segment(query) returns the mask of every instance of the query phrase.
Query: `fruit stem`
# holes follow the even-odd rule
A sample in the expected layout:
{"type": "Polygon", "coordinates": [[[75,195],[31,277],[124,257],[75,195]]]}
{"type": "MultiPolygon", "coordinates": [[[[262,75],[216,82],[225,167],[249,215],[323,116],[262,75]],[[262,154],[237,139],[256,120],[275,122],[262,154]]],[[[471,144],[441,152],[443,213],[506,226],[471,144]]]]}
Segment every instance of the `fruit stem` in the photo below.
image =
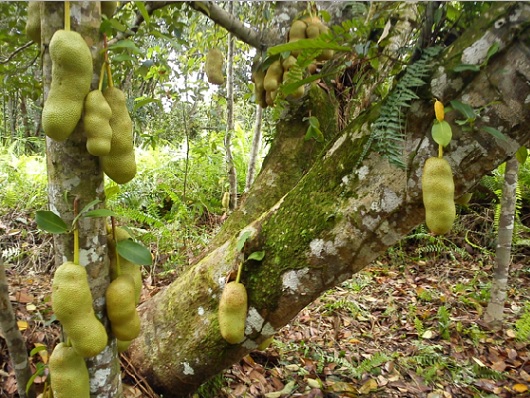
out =
{"type": "Polygon", "coordinates": [[[70,31],[71,28],[70,23],[70,3],[69,1],[65,1],[64,16],[64,27],[66,31],[70,31]]]}
{"type": "Polygon", "coordinates": [[[242,272],[243,262],[240,262],[239,267],[238,265],[238,270],[235,282],[238,283],[240,282],[241,274],[242,272]]]}
{"type": "MultiPolygon", "coordinates": [[[[73,232],[74,234],[74,247],[73,260],[74,264],[79,264],[79,238],[78,221],[76,221],[73,232]]],[[[74,200],[74,217],[77,217],[78,213],[78,208],[79,198],[76,197],[74,200]]]]}
{"type": "Polygon", "coordinates": [[[113,87],[113,83],[112,76],[111,68],[108,56],[108,46],[107,37],[108,36],[104,35],[104,47],[105,51],[104,64],[106,66],[108,81],[108,87],[113,87]]]}
{"type": "Polygon", "coordinates": [[[116,276],[122,275],[121,274],[120,261],[120,257],[118,253],[118,244],[116,232],[116,226],[115,219],[112,215],[111,219],[112,233],[112,234],[115,244],[115,253],[114,253],[116,260],[116,276]]]}
{"type": "Polygon", "coordinates": [[[441,158],[443,157],[443,149],[442,145],[439,145],[438,150],[438,157],[441,158]]]}
{"type": "Polygon", "coordinates": [[[98,90],[101,91],[102,91],[102,89],[104,77],[105,72],[106,68],[106,63],[104,62],[101,67],[101,68],[98,85],[98,90]]]}

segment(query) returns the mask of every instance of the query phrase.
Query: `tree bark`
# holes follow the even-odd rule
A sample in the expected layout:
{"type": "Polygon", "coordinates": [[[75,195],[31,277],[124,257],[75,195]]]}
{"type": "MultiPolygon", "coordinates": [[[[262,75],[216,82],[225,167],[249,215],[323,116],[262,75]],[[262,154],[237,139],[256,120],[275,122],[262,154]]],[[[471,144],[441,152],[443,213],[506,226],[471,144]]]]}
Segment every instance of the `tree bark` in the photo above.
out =
{"type": "MultiPolygon", "coordinates": [[[[80,209],[97,198],[101,201],[95,208],[103,207],[105,200],[103,178],[97,157],[91,156],[86,149],[86,139],[81,122],[66,141],[60,143],[46,137],[46,146],[48,181],[48,194],[50,210],[61,216],[68,224],[74,220],[73,203],[77,199],[80,209]]],[[[91,288],[95,312],[106,325],[105,306],[105,292],[109,282],[109,263],[106,246],[106,227],[104,218],[86,218],[82,217],[78,220],[80,264],[86,267],[91,288]]],[[[113,337],[104,351],[95,357],[87,360],[91,383],[91,394],[92,398],[115,397],[121,396],[121,382],[119,364],[117,354],[116,341],[113,337]]],[[[97,88],[101,63],[102,38],[99,32],[100,20],[100,11],[99,2],[71,2],[71,28],[83,36],[91,51],[94,60],[94,70],[92,88],[97,88]]],[[[55,31],[63,28],[64,15],[62,2],[46,2],[41,22],[42,30],[42,39],[46,50],[43,56],[43,70],[44,98],[48,95],[52,76],[51,71],[52,65],[48,49],[50,40],[55,31]]],[[[57,267],[66,261],[73,259],[73,234],[54,235],[55,263],[57,267]]]]}
{"type": "Polygon", "coordinates": [[[245,188],[245,192],[248,192],[250,189],[254,180],[255,173],[259,151],[261,145],[262,125],[262,116],[263,110],[261,106],[257,103],[256,108],[255,124],[253,138],[249,160],[246,179],[245,188]]]}
{"type": "Polygon", "coordinates": [[[495,264],[489,302],[484,317],[485,322],[491,327],[502,327],[505,303],[507,294],[509,271],[511,260],[511,250],[515,219],[517,180],[518,182],[518,162],[515,156],[506,161],[503,187],[500,208],[501,213],[499,220],[495,264]]]}
{"type": "MultiPolygon", "coordinates": [[[[431,98],[436,97],[445,102],[455,99],[483,110],[472,134],[463,132],[454,122],[455,114],[446,117],[453,127],[453,139],[445,155],[453,170],[457,197],[476,184],[482,176],[513,155],[518,148],[530,140],[530,132],[526,127],[530,121],[530,110],[525,100],[530,93],[530,68],[528,43],[529,31],[522,29],[530,14],[530,7],[523,3],[501,5],[472,29],[437,59],[431,83],[422,87],[421,98],[404,110],[407,132],[403,148],[407,166],[405,170],[397,168],[375,152],[371,152],[357,165],[381,107],[377,104],[364,112],[343,132],[331,136],[325,148],[313,155],[313,161],[302,171],[300,155],[308,149],[300,134],[308,128],[303,120],[307,114],[295,108],[278,125],[274,145],[248,198],[254,197],[255,190],[274,191],[262,198],[268,207],[256,200],[252,207],[245,202],[245,212],[235,212],[235,222],[228,222],[208,254],[164,290],[140,307],[143,332],[130,348],[131,361],[153,387],[168,397],[184,397],[209,377],[238,360],[287,323],[304,307],[326,290],[347,279],[367,265],[425,219],[421,191],[421,169],[426,158],[437,155],[436,146],[427,134],[435,117],[431,98]],[[244,261],[242,280],[248,290],[249,304],[244,343],[231,345],[223,340],[218,330],[217,307],[227,274],[235,270],[244,261]],[[455,73],[454,66],[462,63],[481,65],[480,72],[455,73]],[[492,41],[499,43],[500,52],[483,65],[492,41]],[[497,139],[482,129],[486,126],[502,131],[507,140],[497,139]],[[245,260],[255,251],[265,251],[263,261],[245,260]],[[237,242],[246,234],[250,235],[241,253],[237,248],[237,242]],[[282,169],[285,164],[281,153],[287,153],[287,173],[298,170],[294,175],[286,176],[282,169]]],[[[319,112],[318,88],[314,88],[304,110],[315,113],[319,112]]],[[[332,124],[333,117],[319,119],[322,124],[332,124]]]]}

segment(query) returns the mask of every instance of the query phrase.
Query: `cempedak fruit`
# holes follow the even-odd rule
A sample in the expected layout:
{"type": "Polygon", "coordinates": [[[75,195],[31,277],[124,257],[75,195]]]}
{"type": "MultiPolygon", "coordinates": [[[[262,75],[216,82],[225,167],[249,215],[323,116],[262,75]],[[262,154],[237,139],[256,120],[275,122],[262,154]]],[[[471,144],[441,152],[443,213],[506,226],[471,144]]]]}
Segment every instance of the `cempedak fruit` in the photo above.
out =
{"type": "Polygon", "coordinates": [[[247,294],[244,284],[233,281],[226,284],[222,293],[219,305],[218,316],[220,331],[222,336],[228,343],[233,344],[241,343],[244,339],[244,335],[247,309],[247,294]]]}
{"type": "Polygon", "coordinates": [[[267,92],[271,92],[277,90],[279,86],[282,81],[283,73],[283,68],[280,60],[276,60],[268,68],[264,78],[264,88],[267,92]]]}
{"type": "Polygon", "coordinates": [[[71,262],[64,262],[55,272],[52,284],[52,307],[57,318],[61,323],[75,350],[78,354],[85,358],[92,357],[100,353],[106,347],[108,338],[107,337],[106,329],[96,316],[93,309],[92,302],[92,297],[87,277],[87,273],[85,267],[71,262]]]}
{"type": "Polygon", "coordinates": [[[205,72],[208,78],[209,83],[219,85],[224,84],[224,80],[223,69],[224,58],[222,52],[217,48],[211,48],[206,55],[205,72]]]}
{"type": "Polygon", "coordinates": [[[140,334],[140,319],[135,307],[135,283],[131,275],[126,274],[122,274],[112,281],[106,291],[106,302],[107,314],[111,324],[111,329],[117,340],[128,341],[135,339],[140,334]]]}
{"type": "Polygon", "coordinates": [[[118,2],[114,1],[101,1],[101,14],[105,15],[108,17],[106,18],[111,18],[115,12],[117,8],[118,2]]]}
{"type": "Polygon", "coordinates": [[[53,391],[54,398],[90,398],[89,374],[84,359],[75,351],[73,347],[68,347],[65,343],[61,342],[55,348],[50,356],[48,365],[51,377],[51,387],[53,391]]]}
{"type": "Polygon", "coordinates": [[[89,94],[93,71],[92,57],[90,50],[82,36],[78,33],[73,31],[57,30],[53,35],[49,45],[49,50],[52,63],[52,80],[50,90],[42,111],[42,125],[46,135],[57,141],[64,141],[71,135],[80,120],[86,95],[89,94]]]}
{"type": "Polygon", "coordinates": [[[25,30],[27,37],[32,40],[36,43],[40,45],[41,41],[41,14],[42,2],[38,1],[28,1],[27,16],[25,30]]]}
{"type": "Polygon", "coordinates": [[[435,234],[443,235],[451,230],[456,214],[454,199],[454,185],[451,167],[444,158],[433,157],[426,160],[423,170],[422,179],[423,202],[426,214],[426,223],[429,230],[435,234]]]}
{"type": "Polygon", "coordinates": [[[113,133],[112,129],[109,123],[112,116],[112,111],[107,101],[100,90],[93,90],[85,97],[84,106],[85,111],[83,116],[84,128],[87,138],[86,146],[89,153],[95,156],[101,156],[108,155],[111,149],[111,144],[113,133]]]}
{"type": "Polygon", "coordinates": [[[133,179],[137,171],[136,167],[135,154],[134,149],[129,152],[121,155],[112,154],[100,157],[100,163],[105,174],[114,181],[119,184],[125,184],[133,179]]]}

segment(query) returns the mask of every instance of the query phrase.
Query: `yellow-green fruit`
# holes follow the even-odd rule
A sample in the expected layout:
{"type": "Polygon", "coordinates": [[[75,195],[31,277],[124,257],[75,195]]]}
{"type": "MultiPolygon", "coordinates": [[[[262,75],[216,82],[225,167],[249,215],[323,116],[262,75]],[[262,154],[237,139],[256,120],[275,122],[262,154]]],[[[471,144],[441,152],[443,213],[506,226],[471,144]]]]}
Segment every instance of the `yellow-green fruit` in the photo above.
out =
{"type": "Polygon", "coordinates": [[[220,299],[218,314],[219,326],[222,337],[230,344],[238,344],[244,340],[245,325],[247,310],[247,293],[243,284],[233,281],[226,284],[220,299]]]}
{"type": "Polygon", "coordinates": [[[111,18],[115,12],[117,8],[118,3],[115,1],[101,1],[101,14],[105,15],[108,17],[106,18],[111,18]]]}
{"type": "Polygon", "coordinates": [[[122,155],[132,152],[134,147],[133,144],[132,121],[130,117],[126,103],[126,97],[123,91],[118,88],[113,86],[114,87],[108,87],[103,91],[103,95],[111,109],[112,113],[109,123],[113,133],[112,138],[110,155],[122,155]]]}
{"type": "Polygon", "coordinates": [[[469,192],[464,194],[458,198],[455,199],[455,204],[458,204],[463,206],[467,206],[469,203],[472,197],[473,193],[469,193],[469,192]]]}
{"type": "Polygon", "coordinates": [[[283,66],[284,71],[287,71],[297,63],[297,59],[292,55],[291,55],[285,59],[282,63],[282,68],[283,66]]]}
{"type": "Polygon", "coordinates": [[[128,349],[132,342],[132,340],[128,341],[117,340],[117,347],[118,353],[122,353],[126,351],[128,349]]]}
{"type": "Polygon", "coordinates": [[[277,90],[282,80],[283,72],[283,68],[281,64],[280,60],[276,60],[268,68],[264,78],[264,89],[269,92],[277,90]]]}
{"type": "Polygon", "coordinates": [[[334,55],[334,50],[330,49],[324,49],[318,57],[317,55],[317,60],[322,61],[324,61],[332,59],[334,55]]]}
{"type": "Polygon", "coordinates": [[[426,160],[423,170],[422,179],[423,202],[426,214],[426,222],[427,226],[432,233],[441,235],[450,231],[456,215],[454,199],[454,185],[451,167],[444,158],[433,157],[426,160]]]}
{"type": "Polygon", "coordinates": [[[84,106],[85,111],[83,116],[84,128],[87,138],[86,146],[89,153],[95,156],[101,156],[109,154],[111,148],[111,144],[113,132],[109,122],[112,116],[112,111],[107,101],[100,90],[93,90],[85,97],[84,106]]]}
{"type": "Polygon", "coordinates": [[[32,40],[36,43],[40,45],[41,41],[41,14],[42,2],[38,1],[28,1],[27,18],[25,30],[27,37],[32,40]]]}
{"type": "Polygon", "coordinates": [[[254,82],[255,88],[255,97],[256,103],[261,104],[262,108],[266,108],[267,104],[265,100],[266,93],[264,88],[263,83],[265,75],[265,72],[260,69],[254,72],[252,76],[254,82]]]}
{"type": "Polygon", "coordinates": [[[119,184],[125,184],[133,179],[137,170],[136,168],[135,153],[133,149],[128,153],[117,155],[112,153],[108,155],[100,157],[100,163],[105,174],[114,181],[119,184]]]}
{"type": "Polygon", "coordinates": [[[223,69],[224,58],[222,52],[217,48],[211,48],[206,55],[205,72],[208,78],[209,83],[219,85],[224,84],[224,80],[223,69]]]}
{"type": "Polygon", "coordinates": [[[113,333],[118,340],[127,341],[135,339],[140,334],[140,319],[135,307],[135,283],[132,277],[126,274],[121,274],[111,282],[106,292],[106,302],[107,314],[111,324],[111,329],[113,333]]]}
{"type": "Polygon", "coordinates": [[[320,34],[320,29],[318,25],[316,24],[310,24],[306,29],[306,34],[308,38],[315,38],[319,36],[320,34]]]}
{"type": "Polygon", "coordinates": [[[92,297],[85,267],[69,262],[64,262],[55,272],[52,284],[52,308],[58,320],[60,321],[76,352],[83,357],[92,357],[100,353],[107,346],[107,338],[106,329],[96,316],[93,309],[92,302],[92,297]]]}
{"type": "Polygon", "coordinates": [[[71,135],[80,120],[86,95],[89,94],[93,71],[92,57],[90,50],[82,36],[75,31],[57,30],[53,35],[49,47],[50,57],[52,61],[52,79],[50,89],[42,113],[42,127],[47,136],[57,141],[64,141],[71,135]]]}
{"type": "Polygon", "coordinates": [[[71,347],[66,346],[62,341],[55,348],[50,356],[48,365],[51,378],[51,387],[53,391],[54,398],[90,398],[89,374],[84,359],[71,347]]]}

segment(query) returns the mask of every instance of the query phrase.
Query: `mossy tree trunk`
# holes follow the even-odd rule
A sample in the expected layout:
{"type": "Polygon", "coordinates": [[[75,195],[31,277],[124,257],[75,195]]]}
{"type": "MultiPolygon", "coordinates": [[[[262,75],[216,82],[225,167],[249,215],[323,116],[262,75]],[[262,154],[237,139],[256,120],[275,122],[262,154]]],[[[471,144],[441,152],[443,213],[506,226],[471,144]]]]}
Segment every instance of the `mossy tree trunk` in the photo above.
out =
{"type": "Polygon", "coordinates": [[[460,117],[454,112],[445,117],[453,127],[453,140],[444,155],[453,168],[457,196],[463,194],[485,174],[513,155],[520,146],[529,142],[530,109],[526,100],[530,94],[529,30],[522,30],[529,15],[529,7],[521,4],[510,10],[510,24],[506,23],[508,6],[497,14],[484,15],[482,26],[476,26],[438,58],[430,84],[424,86],[419,99],[403,110],[407,128],[403,149],[407,167],[403,171],[372,151],[358,164],[374,120],[378,117],[381,106],[373,105],[343,131],[335,135],[335,105],[317,86],[312,89],[310,99],[292,107],[278,125],[274,142],[254,185],[241,209],[231,216],[207,253],[191,268],[164,290],[141,306],[142,332],[130,348],[131,361],[152,386],[166,397],[185,397],[208,378],[238,360],[287,323],[303,308],[326,290],[351,277],[424,220],[421,190],[421,172],[425,159],[438,153],[429,133],[434,119],[433,96],[443,101],[458,100],[482,111],[472,133],[462,131],[454,121],[460,117]],[[219,333],[217,317],[218,303],[227,274],[235,270],[244,260],[242,279],[250,295],[245,342],[234,345],[226,343],[219,333]],[[303,120],[309,114],[318,115],[327,145],[303,140],[307,125],[303,120]],[[479,72],[455,73],[452,68],[459,63],[482,65],[479,72]],[[493,41],[499,43],[500,52],[485,65],[483,61],[493,41]],[[487,126],[502,132],[507,140],[496,138],[482,129],[487,126]],[[245,260],[255,251],[264,251],[263,261],[245,260]],[[250,236],[241,253],[237,248],[237,243],[245,235],[250,236]]]}
{"type": "MultiPolygon", "coordinates": [[[[49,208],[70,224],[74,217],[74,201],[79,210],[96,199],[101,201],[97,207],[103,207],[105,199],[103,177],[97,158],[89,154],[86,149],[86,139],[81,122],[72,134],[65,142],[57,142],[49,138],[46,139],[49,208]]],[[[101,218],[85,218],[81,217],[77,225],[79,232],[79,263],[87,268],[96,314],[105,322],[105,291],[109,282],[109,262],[107,257],[105,220],[101,218]]],[[[85,2],[71,2],[71,29],[80,33],[90,48],[94,62],[94,71],[91,89],[97,88],[101,63],[102,38],[99,32],[100,20],[100,11],[99,2],[85,2]]],[[[87,363],[91,379],[91,397],[119,397],[121,393],[121,381],[115,339],[110,339],[107,348],[99,355],[89,359],[87,363]]],[[[42,31],[42,39],[44,44],[43,67],[44,97],[48,96],[52,75],[52,65],[48,49],[51,38],[55,31],[64,27],[64,2],[46,2],[41,21],[42,31]]],[[[72,234],[54,235],[55,261],[56,268],[64,262],[73,260],[74,243],[72,234]]],[[[76,86],[70,90],[78,90],[76,86]]]]}

